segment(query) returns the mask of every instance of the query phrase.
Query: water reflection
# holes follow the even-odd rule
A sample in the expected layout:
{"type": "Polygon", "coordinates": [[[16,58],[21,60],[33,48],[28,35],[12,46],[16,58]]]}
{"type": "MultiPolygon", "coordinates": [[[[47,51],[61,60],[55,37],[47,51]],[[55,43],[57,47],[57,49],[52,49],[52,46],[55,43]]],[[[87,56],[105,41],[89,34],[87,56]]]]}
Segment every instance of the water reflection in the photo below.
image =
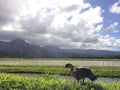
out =
{"type": "MultiPolygon", "coordinates": [[[[120,82],[120,78],[116,78],[108,77],[98,77],[97,80],[93,81],[95,82],[99,83],[97,82],[102,83],[103,82],[107,83],[110,82],[108,83],[116,82],[114,83],[120,82]]],[[[64,79],[68,81],[76,81],[74,77],[66,76],[60,76],[61,79],[64,79]]],[[[87,81],[91,81],[87,78],[85,80],[87,81]]]]}

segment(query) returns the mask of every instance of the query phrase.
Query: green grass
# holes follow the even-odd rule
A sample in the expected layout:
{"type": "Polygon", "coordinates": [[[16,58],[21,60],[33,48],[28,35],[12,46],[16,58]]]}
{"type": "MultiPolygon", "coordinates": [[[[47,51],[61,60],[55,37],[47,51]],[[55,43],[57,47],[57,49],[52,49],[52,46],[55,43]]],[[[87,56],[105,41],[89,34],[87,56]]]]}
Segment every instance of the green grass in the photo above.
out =
{"type": "MultiPolygon", "coordinates": [[[[46,73],[55,74],[59,74],[64,75],[69,74],[69,70],[68,68],[64,68],[64,66],[56,66],[54,65],[50,66],[52,65],[45,66],[41,66],[27,65],[0,65],[0,72],[9,73],[46,73]]],[[[89,68],[91,69],[95,75],[103,77],[120,77],[120,67],[105,67],[107,66],[102,67],[98,66],[100,67],[94,66],[90,67],[89,68]]]]}
{"type": "Polygon", "coordinates": [[[93,72],[94,73],[98,76],[107,77],[120,77],[120,67],[114,67],[106,66],[102,67],[98,66],[94,66],[90,67],[93,72]]]}
{"type": "Polygon", "coordinates": [[[49,65],[45,66],[41,66],[27,65],[0,65],[0,72],[9,73],[43,73],[58,74],[64,74],[64,75],[69,73],[69,69],[67,69],[62,66],[55,66],[49,65]]]}
{"type": "Polygon", "coordinates": [[[56,77],[50,76],[51,75],[46,75],[40,78],[33,78],[31,77],[27,78],[29,77],[16,76],[8,74],[0,74],[0,90],[120,90],[120,83],[91,83],[87,82],[84,84],[79,83],[75,82],[68,82],[64,80],[61,80],[56,77]]]}
{"type": "Polygon", "coordinates": [[[74,60],[87,61],[120,61],[120,59],[112,58],[0,58],[0,60],[74,60]]]}

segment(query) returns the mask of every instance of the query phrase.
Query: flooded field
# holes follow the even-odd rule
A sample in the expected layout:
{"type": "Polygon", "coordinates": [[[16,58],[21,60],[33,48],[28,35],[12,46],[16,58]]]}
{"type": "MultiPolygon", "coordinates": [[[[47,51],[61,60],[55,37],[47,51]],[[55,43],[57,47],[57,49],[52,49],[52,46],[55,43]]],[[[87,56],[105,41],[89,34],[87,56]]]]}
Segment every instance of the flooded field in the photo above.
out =
{"type": "Polygon", "coordinates": [[[64,65],[68,63],[72,63],[73,65],[86,66],[120,66],[120,61],[86,61],[72,60],[2,60],[1,62],[0,60],[0,65],[64,65]]]}
{"type": "MultiPolygon", "coordinates": [[[[0,63],[0,65],[65,65],[67,63],[72,63],[73,65],[80,66],[120,66],[120,61],[86,61],[72,60],[1,60],[0,63]]],[[[99,82],[97,83],[102,82],[120,82],[120,78],[116,78],[102,77],[98,77],[98,79],[94,82],[99,82]]],[[[38,77],[42,77],[41,76],[40,74],[26,74],[22,73],[24,74],[16,74],[14,75],[19,75],[27,77],[36,77],[34,78],[38,77]]],[[[60,79],[64,79],[68,81],[76,81],[75,78],[68,76],[59,76],[60,79]]],[[[90,79],[85,79],[88,80],[90,79]]]]}
{"type": "MultiPolygon", "coordinates": [[[[116,82],[114,83],[120,82],[120,78],[116,78],[108,77],[97,77],[99,78],[95,81],[93,82],[101,83],[105,82],[106,83],[113,83],[116,82]]],[[[42,75],[40,74],[33,74],[21,73],[22,74],[18,73],[20,74],[15,74],[13,75],[18,75],[26,77],[34,77],[35,78],[42,77],[42,75]]],[[[75,78],[70,76],[57,76],[57,78],[64,80],[65,79],[67,81],[75,81],[76,82],[75,78]]],[[[90,80],[86,78],[86,81],[90,81],[90,80]]]]}

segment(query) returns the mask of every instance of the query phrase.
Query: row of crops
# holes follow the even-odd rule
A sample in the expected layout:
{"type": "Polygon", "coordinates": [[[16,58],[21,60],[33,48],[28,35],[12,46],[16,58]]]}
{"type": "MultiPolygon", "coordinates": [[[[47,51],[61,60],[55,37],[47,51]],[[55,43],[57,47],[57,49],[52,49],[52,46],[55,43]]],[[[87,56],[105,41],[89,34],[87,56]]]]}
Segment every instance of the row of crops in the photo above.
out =
{"type": "MultiPolygon", "coordinates": [[[[33,66],[29,65],[0,65],[0,72],[5,73],[45,73],[56,74],[67,75],[69,74],[69,70],[68,68],[64,68],[64,66],[60,66],[52,65],[53,66],[49,65],[40,66],[34,65],[36,66],[32,65],[33,66]]],[[[114,67],[108,66],[110,67],[106,66],[108,67],[104,66],[105,67],[91,66],[93,67],[89,67],[95,75],[103,77],[120,77],[120,67],[114,67]]]]}
{"type": "Polygon", "coordinates": [[[11,74],[0,74],[0,90],[120,90],[120,83],[92,83],[86,82],[85,84],[74,82],[69,82],[65,80],[61,80],[57,78],[58,77],[52,75],[52,76],[48,74],[44,75],[40,78],[39,76],[39,78],[25,77],[19,76],[15,76],[11,74]]]}

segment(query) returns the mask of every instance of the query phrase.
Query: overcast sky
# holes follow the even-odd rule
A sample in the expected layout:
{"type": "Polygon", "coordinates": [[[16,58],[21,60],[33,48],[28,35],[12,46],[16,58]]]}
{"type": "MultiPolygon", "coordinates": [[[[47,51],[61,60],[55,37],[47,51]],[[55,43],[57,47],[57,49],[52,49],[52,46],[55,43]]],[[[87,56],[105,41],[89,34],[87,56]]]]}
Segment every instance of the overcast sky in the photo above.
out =
{"type": "Polygon", "coordinates": [[[7,41],[12,40],[16,38],[20,38],[25,40],[33,44],[42,45],[40,46],[49,45],[53,45],[61,47],[70,48],[92,49],[109,50],[120,50],[120,0],[0,0],[0,41],[2,40],[7,41]]]}

